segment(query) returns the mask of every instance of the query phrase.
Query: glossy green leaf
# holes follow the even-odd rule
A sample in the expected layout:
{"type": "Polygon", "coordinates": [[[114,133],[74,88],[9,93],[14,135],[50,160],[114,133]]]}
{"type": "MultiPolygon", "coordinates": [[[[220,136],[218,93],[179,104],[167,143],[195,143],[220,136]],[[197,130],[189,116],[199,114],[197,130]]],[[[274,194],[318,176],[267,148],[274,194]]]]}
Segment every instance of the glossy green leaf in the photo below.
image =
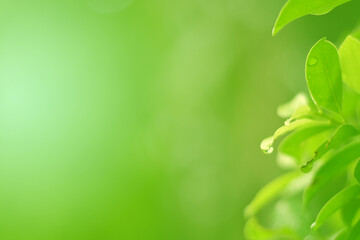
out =
{"type": "Polygon", "coordinates": [[[299,18],[310,14],[313,15],[321,15],[327,13],[336,7],[340,5],[350,1],[351,0],[288,0],[286,4],[283,7],[276,21],[272,34],[274,35],[278,33],[282,28],[291,22],[299,18]]]}
{"type": "Polygon", "coordinates": [[[245,217],[250,217],[254,215],[261,209],[269,202],[275,198],[281,191],[285,189],[288,184],[295,178],[299,176],[299,172],[291,172],[277,178],[266,185],[260,190],[252,201],[245,209],[245,217]]]}
{"type": "Polygon", "coordinates": [[[360,76],[360,40],[351,35],[349,35],[345,40],[339,49],[339,53],[342,71],[343,80],[353,89],[358,93],[360,93],[360,80],[359,82],[360,76]]]}
{"type": "Polygon", "coordinates": [[[333,178],[337,176],[343,172],[349,165],[351,163],[357,159],[360,155],[360,139],[357,139],[352,142],[346,145],[330,156],[329,155],[326,162],[318,169],[313,178],[312,182],[309,187],[305,190],[303,198],[303,203],[306,207],[310,201],[317,192],[328,182],[333,178]]]}
{"type": "Polygon", "coordinates": [[[315,222],[313,223],[311,227],[315,230],[317,229],[336,212],[346,205],[350,203],[352,200],[360,195],[360,186],[356,185],[347,188],[340,192],[328,201],[320,211],[317,217],[315,222]]]}
{"type": "Polygon", "coordinates": [[[303,127],[308,127],[314,125],[322,124],[326,125],[330,125],[330,121],[319,121],[307,119],[301,119],[296,121],[295,121],[281,127],[276,131],[275,131],[274,135],[265,139],[261,142],[260,147],[264,152],[268,154],[273,152],[273,144],[276,139],[296,129],[299,129],[303,127]]]}
{"type": "Polygon", "coordinates": [[[338,53],[336,47],[330,42],[323,38],[313,46],[308,55],[306,62],[306,78],[308,87],[312,97],[317,106],[323,109],[336,113],[341,114],[342,102],[342,82],[340,65],[338,53]]]}

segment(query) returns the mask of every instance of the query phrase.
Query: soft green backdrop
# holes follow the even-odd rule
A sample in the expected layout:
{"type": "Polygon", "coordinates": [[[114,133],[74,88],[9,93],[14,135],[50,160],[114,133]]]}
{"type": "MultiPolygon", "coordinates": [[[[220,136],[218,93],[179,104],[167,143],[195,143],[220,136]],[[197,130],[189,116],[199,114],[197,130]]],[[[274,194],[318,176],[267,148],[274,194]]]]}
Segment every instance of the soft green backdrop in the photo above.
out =
{"type": "Polygon", "coordinates": [[[282,123],[275,115],[277,105],[288,100],[300,90],[305,90],[304,65],[306,55],[311,46],[321,37],[326,36],[338,44],[358,21],[359,0],[340,7],[327,16],[316,17],[310,16],[297,21],[272,38],[271,29],[284,0],[186,0],[180,1],[146,0],[0,0],[0,240],[116,240],[120,239],[193,240],[229,240],[242,239],[243,209],[261,186],[279,173],[273,157],[264,156],[259,149],[260,140],[282,123]]]}

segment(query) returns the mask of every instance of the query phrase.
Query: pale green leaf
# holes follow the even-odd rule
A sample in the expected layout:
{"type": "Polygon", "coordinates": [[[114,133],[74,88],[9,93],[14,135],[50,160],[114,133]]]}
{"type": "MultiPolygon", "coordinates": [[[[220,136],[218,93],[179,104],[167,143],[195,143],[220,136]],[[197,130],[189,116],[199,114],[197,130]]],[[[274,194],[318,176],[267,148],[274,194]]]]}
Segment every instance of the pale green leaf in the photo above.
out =
{"type": "Polygon", "coordinates": [[[348,187],[337,194],[327,202],[324,206],[320,211],[317,217],[315,222],[313,223],[311,227],[315,230],[317,229],[337,211],[348,204],[354,199],[360,195],[360,186],[356,185],[348,187]]]}
{"type": "Polygon", "coordinates": [[[282,192],[291,181],[298,176],[299,176],[299,172],[291,172],[277,178],[266,185],[257,193],[255,197],[252,201],[245,209],[245,217],[250,217],[254,215],[260,210],[269,202],[275,198],[278,194],[282,192]]]}
{"type": "Polygon", "coordinates": [[[261,142],[260,147],[264,152],[268,154],[272,152],[273,150],[273,144],[276,139],[296,129],[299,129],[303,127],[308,127],[312,125],[324,124],[325,125],[330,125],[330,121],[319,121],[307,119],[301,119],[296,121],[295,121],[281,127],[277,130],[275,131],[274,135],[269,137],[265,139],[261,142]]]}
{"type": "Polygon", "coordinates": [[[345,39],[339,50],[340,62],[341,62],[342,74],[344,82],[346,83],[353,89],[358,93],[360,93],[360,40],[350,35],[345,39]]]}
{"type": "Polygon", "coordinates": [[[307,105],[308,101],[308,100],[305,94],[303,93],[298,93],[292,100],[287,103],[280,105],[277,109],[277,113],[279,117],[284,118],[288,118],[292,116],[298,108],[302,106],[307,105]]]}
{"type": "Polygon", "coordinates": [[[308,87],[312,97],[317,106],[323,109],[336,113],[341,114],[342,102],[342,82],[340,65],[338,53],[336,47],[330,42],[323,38],[316,43],[309,52],[306,62],[306,78],[308,87]]]}
{"type": "Polygon", "coordinates": [[[245,239],[250,240],[300,240],[301,238],[295,233],[290,229],[286,228],[278,229],[269,229],[262,226],[255,217],[248,219],[244,231],[245,239]]]}
{"type": "Polygon", "coordinates": [[[313,119],[320,118],[320,115],[316,112],[315,112],[307,105],[306,105],[299,107],[292,115],[289,119],[286,120],[287,125],[288,124],[296,120],[302,119],[304,118],[313,119]]]}
{"type": "Polygon", "coordinates": [[[313,15],[320,15],[325,14],[329,12],[336,7],[340,5],[350,1],[351,0],[288,0],[282,9],[276,21],[275,25],[273,29],[273,35],[277,34],[281,29],[289,23],[299,18],[310,14],[313,15]]]}

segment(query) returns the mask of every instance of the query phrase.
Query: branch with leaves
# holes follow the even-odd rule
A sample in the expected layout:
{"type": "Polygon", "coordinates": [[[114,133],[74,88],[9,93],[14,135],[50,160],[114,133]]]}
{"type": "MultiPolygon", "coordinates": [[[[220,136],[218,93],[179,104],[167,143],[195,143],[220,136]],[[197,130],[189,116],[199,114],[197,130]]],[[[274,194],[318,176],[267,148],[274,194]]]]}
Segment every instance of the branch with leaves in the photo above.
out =
{"type": "MultiPolygon", "coordinates": [[[[319,40],[311,49],[306,59],[305,70],[306,79],[310,97],[303,93],[298,94],[291,102],[278,107],[278,115],[285,119],[284,126],[280,127],[273,135],[263,140],[260,147],[265,153],[269,154],[273,152],[276,141],[281,139],[277,151],[277,160],[280,166],[287,168],[289,172],[277,178],[261,189],[245,210],[247,221],[245,228],[245,237],[250,240],[283,239],[318,239],[353,240],[360,239],[360,123],[360,31],[355,32],[346,37],[339,49],[324,38],[319,40]]],[[[284,26],[299,18],[310,14],[315,15],[325,14],[350,0],[289,0],[282,9],[273,29],[273,35],[277,34],[284,26]]]]}

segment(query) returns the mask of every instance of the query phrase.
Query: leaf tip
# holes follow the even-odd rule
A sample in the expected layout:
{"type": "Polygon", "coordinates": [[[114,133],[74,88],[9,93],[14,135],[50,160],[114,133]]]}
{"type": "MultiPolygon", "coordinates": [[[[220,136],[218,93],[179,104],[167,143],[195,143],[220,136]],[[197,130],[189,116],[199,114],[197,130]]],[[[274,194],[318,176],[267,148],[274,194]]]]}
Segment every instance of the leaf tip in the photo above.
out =
{"type": "Polygon", "coordinates": [[[272,29],[272,34],[273,38],[278,32],[278,29],[276,28],[276,24],[272,29]]]}
{"type": "Polygon", "coordinates": [[[316,221],[312,223],[310,227],[312,230],[316,230],[318,227],[317,223],[316,222],[316,221]]]}

